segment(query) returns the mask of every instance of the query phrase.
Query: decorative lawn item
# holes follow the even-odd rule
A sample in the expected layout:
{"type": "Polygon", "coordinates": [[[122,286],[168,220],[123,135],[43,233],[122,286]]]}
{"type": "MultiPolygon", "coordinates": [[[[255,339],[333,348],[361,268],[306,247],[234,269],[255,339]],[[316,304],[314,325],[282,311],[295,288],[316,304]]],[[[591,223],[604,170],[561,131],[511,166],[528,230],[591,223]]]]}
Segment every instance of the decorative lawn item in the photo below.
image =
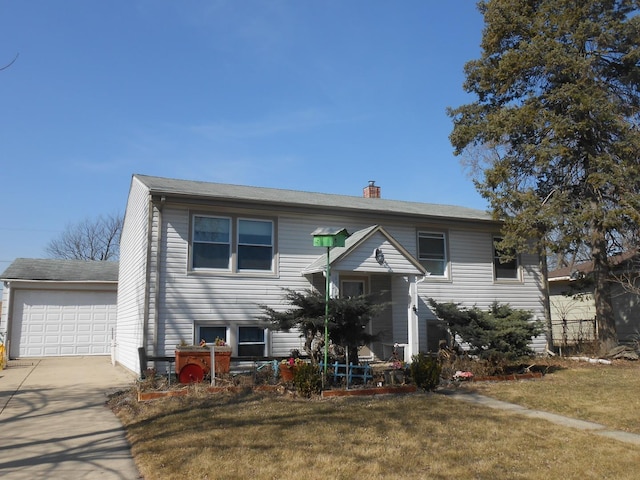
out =
{"type": "MultiPolygon", "coordinates": [[[[211,351],[209,347],[205,346],[178,346],[175,351],[175,367],[177,376],[180,383],[201,383],[205,376],[209,374],[211,370],[211,351]]],[[[230,369],[231,347],[224,345],[214,346],[215,358],[215,375],[229,373],[230,369]]]]}

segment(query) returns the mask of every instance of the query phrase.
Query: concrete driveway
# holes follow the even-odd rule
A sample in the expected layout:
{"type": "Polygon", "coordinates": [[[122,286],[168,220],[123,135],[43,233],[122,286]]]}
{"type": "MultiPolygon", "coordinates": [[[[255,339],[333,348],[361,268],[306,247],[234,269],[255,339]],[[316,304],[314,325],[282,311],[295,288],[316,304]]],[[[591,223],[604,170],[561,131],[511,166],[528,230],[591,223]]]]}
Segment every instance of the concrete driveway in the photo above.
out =
{"type": "Polygon", "coordinates": [[[0,371],[0,478],[8,480],[27,479],[111,479],[132,480],[140,477],[131,455],[130,448],[119,420],[105,405],[108,393],[133,384],[134,377],[122,367],[112,367],[109,357],[67,357],[36,359],[24,359],[11,361],[6,369],[0,371]]]}

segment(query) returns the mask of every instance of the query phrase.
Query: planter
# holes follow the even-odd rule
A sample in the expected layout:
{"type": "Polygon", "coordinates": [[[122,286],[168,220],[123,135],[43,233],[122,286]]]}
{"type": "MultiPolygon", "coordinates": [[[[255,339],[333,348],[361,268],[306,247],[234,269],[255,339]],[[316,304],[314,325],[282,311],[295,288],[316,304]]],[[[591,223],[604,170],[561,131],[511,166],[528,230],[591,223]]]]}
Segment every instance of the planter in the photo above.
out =
{"type": "Polygon", "coordinates": [[[229,373],[230,369],[231,351],[231,347],[227,346],[214,346],[215,358],[215,374],[229,373]]]}
{"type": "Polygon", "coordinates": [[[178,347],[175,352],[175,370],[179,382],[184,384],[191,383],[200,383],[206,375],[210,372],[210,353],[208,349],[200,347],[178,347]]]}
{"type": "Polygon", "coordinates": [[[295,366],[286,365],[280,364],[279,367],[279,374],[282,381],[287,382],[292,382],[295,376],[297,369],[295,366]]]}
{"type": "MultiPolygon", "coordinates": [[[[175,367],[178,378],[181,383],[186,383],[201,382],[205,376],[209,374],[211,370],[211,353],[210,348],[206,347],[192,346],[178,346],[175,351],[175,367]]],[[[226,373],[230,372],[231,347],[227,346],[214,346],[215,358],[215,375],[226,373]]]]}

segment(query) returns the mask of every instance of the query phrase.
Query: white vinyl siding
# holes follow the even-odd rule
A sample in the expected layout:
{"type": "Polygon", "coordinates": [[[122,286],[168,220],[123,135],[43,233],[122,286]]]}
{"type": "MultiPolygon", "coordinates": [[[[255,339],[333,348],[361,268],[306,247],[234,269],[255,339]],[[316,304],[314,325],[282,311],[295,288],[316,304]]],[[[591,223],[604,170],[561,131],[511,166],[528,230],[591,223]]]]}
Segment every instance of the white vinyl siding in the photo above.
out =
{"type": "Polygon", "coordinates": [[[416,272],[416,266],[410,262],[378,232],[374,235],[362,243],[361,247],[357,249],[352,253],[342,258],[332,268],[338,270],[357,273],[358,272],[376,273],[387,274],[391,271],[395,274],[407,274],[416,272]],[[378,246],[384,256],[384,262],[381,264],[376,261],[374,252],[378,246]]]}
{"type": "Polygon", "coordinates": [[[134,372],[139,372],[139,362],[137,348],[143,345],[143,327],[144,317],[148,314],[146,310],[147,284],[154,276],[148,275],[147,269],[149,226],[149,216],[150,200],[147,189],[139,180],[133,177],[127,204],[120,246],[116,331],[117,339],[115,358],[117,362],[134,372]]]}

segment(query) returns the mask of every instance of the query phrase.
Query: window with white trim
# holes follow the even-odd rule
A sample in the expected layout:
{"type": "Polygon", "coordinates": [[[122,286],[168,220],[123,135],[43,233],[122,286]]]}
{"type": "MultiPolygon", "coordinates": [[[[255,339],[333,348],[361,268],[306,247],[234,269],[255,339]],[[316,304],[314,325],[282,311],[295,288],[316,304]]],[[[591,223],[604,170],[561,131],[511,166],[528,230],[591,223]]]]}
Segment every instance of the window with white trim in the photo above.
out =
{"type": "Polygon", "coordinates": [[[275,246],[274,233],[274,221],[261,219],[224,217],[198,214],[192,216],[191,259],[191,270],[220,270],[236,272],[273,272],[275,246]]]}
{"type": "Polygon", "coordinates": [[[238,357],[262,357],[266,355],[265,329],[260,327],[242,327],[238,327],[238,357]]]}
{"type": "Polygon", "coordinates": [[[193,268],[230,269],[231,247],[231,222],[230,218],[205,216],[194,216],[193,221],[193,233],[192,240],[193,244],[192,253],[192,264],[193,268]]]}
{"type": "Polygon", "coordinates": [[[223,326],[212,326],[198,325],[196,331],[196,344],[203,340],[210,345],[214,344],[217,339],[223,340],[223,341],[228,344],[227,327],[223,326]]]}
{"type": "Polygon", "coordinates": [[[272,266],[273,252],[273,223],[270,221],[243,219],[238,219],[238,237],[237,270],[271,270],[272,266]]]}
{"type": "Polygon", "coordinates": [[[431,276],[439,276],[443,277],[448,274],[447,269],[448,260],[447,258],[446,235],[442,232],[430,232],[422,231],[418,233],[418,258],[420,262],[431,276]]]}
{"type": "Polygon", "coordinates": [[[502,237],[497,237],[493,237],[493,257],[494,279],[497,280],[519,280],[519,271],[518,258],[514,250],[507,251],[499,248],[499,243],[502,241],[502,237]],[[500,260],[504,256],[510,258],[507,260],[500,260]]]}

